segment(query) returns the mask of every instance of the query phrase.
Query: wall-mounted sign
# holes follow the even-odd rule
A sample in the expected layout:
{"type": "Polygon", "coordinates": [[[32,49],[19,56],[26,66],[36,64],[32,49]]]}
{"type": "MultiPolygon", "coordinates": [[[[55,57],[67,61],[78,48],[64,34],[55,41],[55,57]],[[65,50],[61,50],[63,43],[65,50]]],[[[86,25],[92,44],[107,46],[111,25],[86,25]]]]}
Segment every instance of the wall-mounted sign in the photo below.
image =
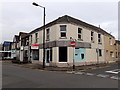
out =
{"type": "Polygon", "coordinates": [[[39,49],[39,44],[33,44],[31,47],[31,49],[39,49]]]}

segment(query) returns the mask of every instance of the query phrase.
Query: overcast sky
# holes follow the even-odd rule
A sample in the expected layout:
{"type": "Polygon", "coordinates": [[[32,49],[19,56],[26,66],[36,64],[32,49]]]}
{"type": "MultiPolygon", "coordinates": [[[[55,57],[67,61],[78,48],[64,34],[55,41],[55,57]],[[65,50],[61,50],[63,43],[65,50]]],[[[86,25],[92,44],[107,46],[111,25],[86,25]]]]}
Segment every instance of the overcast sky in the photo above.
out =
{"type": "Polygon", "coordinates": [[[98,26],[100,25],[100,27],[110,33],[118,39],[118,0],[43,0],[5,0],[0,2],[0,34],[2,40],[0,40],[0,43],[7,40],[12,41],[12,40],[15,34],[16,35],[20,33],[18,32],[29,32],[43,25],[43,9],[32,5],[32,2],[35,2],[41,5],[46,7],[46,23],[47,23],[56,19],[61,16],[65,15],[69,15],[76,18],[86,22],[93,25],[98,26]]]}

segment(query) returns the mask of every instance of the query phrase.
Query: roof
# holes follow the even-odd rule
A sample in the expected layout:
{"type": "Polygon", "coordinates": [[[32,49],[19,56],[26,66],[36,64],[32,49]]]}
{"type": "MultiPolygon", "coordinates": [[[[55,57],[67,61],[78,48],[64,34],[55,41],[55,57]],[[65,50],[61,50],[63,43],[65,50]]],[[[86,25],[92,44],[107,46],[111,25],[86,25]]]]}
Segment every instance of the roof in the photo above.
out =
{"type": "Polygon", "coordinates": [[[28,34],[29,33],[23,32],[19,32],[19,36],[23,36],[28,34]]]}
{"type": "Polygon", "coordinates": [[[4,41],[3,45],[5,46],[9,46],[13,43],[10,41],[4,41]]]}
{"type": "Polygon", "coordinates": [[[117,45],[118,43],[120,46],[120,41],[119,40],[115,40],[117,45]]]}
{"type": "MultiPolygon", "coordinates": [[[[45,25],[45,29],[46,28],[55,24],[64,23],[69,23],[83,26],[87,28],[92,28],[90,29],[97,31],[95,32],[100,32],[100,33],[108,35],[112,37],[115,37],[113,36],[109,33],[99,27],[97,27],[93,25],[87,23],[80,20],[67,15],[63,15],[65,16],[60,17],[57,19],[45,25]]],[[[40,27],[30,32],[30,34],[31,34],[38,31],[43,29],[44,26],[40,27]]]]}

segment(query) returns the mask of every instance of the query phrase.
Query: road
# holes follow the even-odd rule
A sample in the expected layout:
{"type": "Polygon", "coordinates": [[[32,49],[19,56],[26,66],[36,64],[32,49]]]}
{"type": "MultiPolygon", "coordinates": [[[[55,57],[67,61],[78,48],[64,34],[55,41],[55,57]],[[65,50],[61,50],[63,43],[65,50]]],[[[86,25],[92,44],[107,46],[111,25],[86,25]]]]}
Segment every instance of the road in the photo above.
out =
{"type": "Polygon", "coordinates": [[[59,72],[45,71],[40,70],[36,69],[23,68],[23,67],[14,66],[11,64],[3,64],[2,67],[2,82],[3,80],[2,84],[3,88],[118,88],[118,80],[113,79],[109,78],[106,78],[98,77],[94,75],[75,74],[63,72],[59,72]]]}
{"type": "Polygon", "coordinates": [[[91,70],[80,72],[76,72],[73,74],[82,74],[92,76],[96,76],[105,78],[109,78],[117,80],[120,80],[120,76],[119,78],[118,74],[120,71],[119,67],[118,69],[118,64],[111,64],[113,65],[108,65],[108,66],[103,68],[99,68],[94,70],[95,69],[91,70]]]}

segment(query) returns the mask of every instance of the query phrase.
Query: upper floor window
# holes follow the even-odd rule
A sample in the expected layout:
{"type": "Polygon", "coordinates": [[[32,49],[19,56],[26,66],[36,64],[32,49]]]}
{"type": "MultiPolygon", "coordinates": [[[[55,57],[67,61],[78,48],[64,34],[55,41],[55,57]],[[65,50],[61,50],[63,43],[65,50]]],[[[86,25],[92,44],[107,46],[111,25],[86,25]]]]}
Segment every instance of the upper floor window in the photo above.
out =
{"type": "Polygon", "coordinates": [[[91,39],[92,43],[94,40],[94,33],[95,32],[91,31],[91,39]]]}
{"type": "Polygon", "coordinates": [[[47,29],[46,32],[46,39],[49,40],[50,38],[50,29],[47,29]]]}
{"type": "Polygon", "coordinates": [[[110,52],[110,56],[113,57],[114,57],[114,53],[112,52],[110,52]]]}
{"type": "Polygon", "coordinates": [[[98,34],[98,43],[102,43],[101,38],[101,34],[98,34]]]}
{"type": "Polygon", "coordinates": [[[32,45],[32,35],[31,34],[30,39],[31,41],[30,41],[32,45]]]}
{"type": "Polygon", "coordinates": [[[66,37],[66,25],[60,25],[60,37],[66,37]]]}
{"type": "Polygon", "coordinates": [[[29,45],[29,39],[26,39],[26,45],[29,45]]]}
{"type": "Polygon", "coordinates": [[[78,39],[82,39],[82,29],[80,28],[78,28],[78,39]]]}
{"type": "Polygon", "coordinates": [[[38,33],[35,33],[35,43],[38,43],[38,33]]]}
{"type": "Polygon", "coordinates": [[[111,37],[109,43],[110,41],[110,45],[112,45],[112,42],[113,44],[111,37]]]}

